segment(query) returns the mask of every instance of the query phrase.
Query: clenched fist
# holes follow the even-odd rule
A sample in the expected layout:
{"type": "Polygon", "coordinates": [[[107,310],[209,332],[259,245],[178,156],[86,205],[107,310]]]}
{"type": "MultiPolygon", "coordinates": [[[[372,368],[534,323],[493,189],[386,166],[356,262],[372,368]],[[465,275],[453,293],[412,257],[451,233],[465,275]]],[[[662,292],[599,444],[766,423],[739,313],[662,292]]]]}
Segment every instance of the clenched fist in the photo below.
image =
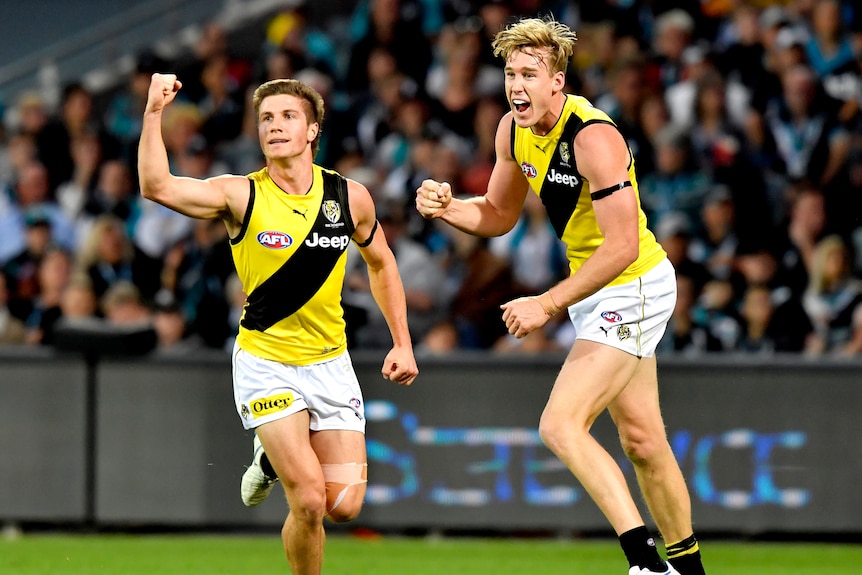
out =
{"type": "Polygon", "coordinates": [[[424,218],[429,219],[437,218],[443,215],[452,200],[452,193],[450,184],[445,182],[440,183],[427,178],[417,190],[416,201],[416,207],[419,212],[424,218]]]}
{"type": "Polygon", "coordinates": [[[145,110],[147,113],[158,112],[173,101],[182,85],[175,74],[166,74],[154,73],[151,78],[151,83],[149,88],[147,104],[145,110]]]}

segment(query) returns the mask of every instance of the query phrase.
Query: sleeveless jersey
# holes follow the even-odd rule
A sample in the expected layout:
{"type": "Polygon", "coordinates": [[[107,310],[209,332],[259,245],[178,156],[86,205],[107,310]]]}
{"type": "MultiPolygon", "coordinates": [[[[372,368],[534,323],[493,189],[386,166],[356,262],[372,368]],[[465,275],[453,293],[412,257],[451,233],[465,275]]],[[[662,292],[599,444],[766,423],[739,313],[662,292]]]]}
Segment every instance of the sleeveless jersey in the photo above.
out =
{"type": "Polygon", "coordinates": [[[287,194],[273,181],[266,168],[248,175],[250,186],[249,203],[241,230],[230,242],[236,268],[247,297],[236,341],[240,348],[260,358],[298,365],[308,365],[337,356],[347,348],[341,296],[346,260],[346,250],[355,228],[349,211],[346,180],[338,174],[314,165],[312,187],[306,195],[287,194]]]}
{"type": "MultiPolygon", "coordinates": [[[[565,243],[571,274],[575,273],[587,258],[593,254],[603,240],[592,206],[590,184],[578,171],[577,160],[573,154],[573,140],[580,130],[593,123],[605,123],[616,126],[607,115],[581,96],[567,95],[563,111],[557,123],[546,136],[538,136],[528,128],[521,128],[512,123],[512,155],[519,164],[533,191],[541,198],[558,237],[565,243]]],[[[665,258],[666,254],[646,225],[646,216],[641,208],[633,158],[628,167],[628,175],[638,202],[639,258],[608,285],[622,284],[642,275],[665,258]]]]}

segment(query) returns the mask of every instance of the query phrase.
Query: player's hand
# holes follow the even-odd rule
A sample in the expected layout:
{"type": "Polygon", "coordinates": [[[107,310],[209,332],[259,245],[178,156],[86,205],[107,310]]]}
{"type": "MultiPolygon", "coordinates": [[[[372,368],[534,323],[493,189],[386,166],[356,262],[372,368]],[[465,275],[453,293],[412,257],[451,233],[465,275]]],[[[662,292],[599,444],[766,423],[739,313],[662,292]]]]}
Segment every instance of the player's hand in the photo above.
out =
{"type": "Polygon", "coordinates": [[[445,182],[440,183],[427,178],[417,190],[416,195],[416,208],[423,217],[427,219],[440,218],[448,207],[452,199],[452,192],[450,184],[445,182]]]}
{"type": "Polygon", "coordinates": [[[158,112],[173,101],[181,88],[182,84],[177,78],[176,74],[166,74],[154,73],[152,76],[148,94],[148,98],[145,110],[147,113],[158,112]]]}
{"type": "Polygon", "coordinates": [[[381,371],[384,378],[402,385],[408,386],[412,384],[419,372],[411,346],[406,347],[393,347],[387,355],[384,360],[383,366],[381,371]]]}
{"type": "Polygon", "coordinates": [[[524,337],[531,332],[543,326],[548,321],[549,316],[545,311],[542,305],[537,299],[530,297],[521,297],[500,306],[503,311],[502,319],[505,323],[509,333],[519,339],[524,337]]]}

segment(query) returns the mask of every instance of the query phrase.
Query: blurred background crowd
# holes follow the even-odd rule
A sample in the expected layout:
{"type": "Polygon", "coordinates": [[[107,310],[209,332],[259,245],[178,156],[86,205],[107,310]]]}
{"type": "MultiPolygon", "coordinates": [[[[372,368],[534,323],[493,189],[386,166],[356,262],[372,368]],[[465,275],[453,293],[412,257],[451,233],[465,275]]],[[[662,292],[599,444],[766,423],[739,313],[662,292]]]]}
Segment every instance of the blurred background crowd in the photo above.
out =
{"type": "MultiPolygon", "coordinates": [[[[173,174],[201,178],[224,173],[246,174],[263,167],[250,95],[262,81],[292,76],[317,88],[327,102],[317,163],[364,183],[376,198],[379,220],[395,253],[407,294],[410,325],[418,351],[432,353],[461,349],[531,353],[568,348],[575,335],[564,314],[521,341],[507,336],[498,305],[517,296],[539,293],[566,276],[568,266],[539,199],[530,194],[518,225],[504,237],[483,240],[420,218],[413,207],[415,190],[425,177],[450,182],[458,195],[483,195],[494,161],[494,132],[506,109],[501,62],[490,53],[493,35],[515,17],[551,15],[575,29],[579,38],[568,74],[568,90],[585,96],[615,120],[635,156],[642,202],[649,225],[677,267],[679,301],[658,353],[862,354],[862,8],[853,0],[596,0],[592,1],[360,0],[339,18],[322,17],[302,2],[277,11],[242,41],[257,45],[252,55],[232,49],[240,42],[215,21],[204,28],[190,56],[167,60],[155,50],[139,53],[135,69],[118,89],[97,93],[77,82],[67,84],[56,107],[35,91],[7,103],[0,140],[0,344],[52,345],[54,328],[63,319],[88,318],[119,326],[151,322],[165,352],[231,347],[245,297],[234,272],[225,227],[218,221],[194,221],[138,196],[135,153],[151,73],[175,72],[185,87],[164,115],[164,135],[173,174]]],[[[383,348],[390,344],[383,319],[373,301],[360,256],[351,248],[343,298],[351,348],[383,348]]]]}

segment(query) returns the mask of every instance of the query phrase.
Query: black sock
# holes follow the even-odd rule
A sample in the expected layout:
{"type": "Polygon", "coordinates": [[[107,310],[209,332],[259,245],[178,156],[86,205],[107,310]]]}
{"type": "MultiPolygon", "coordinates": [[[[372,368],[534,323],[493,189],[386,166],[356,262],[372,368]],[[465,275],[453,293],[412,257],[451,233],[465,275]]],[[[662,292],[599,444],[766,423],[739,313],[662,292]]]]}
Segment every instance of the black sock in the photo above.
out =
{"type": "Polygon", "coordinates": [[[705,571],[702,564],[698,543],[693,533],[691,536],[679,542],[667,546],[666,549],[668,560],[675,569],[682,575],[705,575],[705,571]]]}
{"type": "Polygon", "coordinates": [[[263,453],[260,460],[260,464],[261,468],[266,476],[270,478],[276,478],[277,474],[273,468],[266,454],[267,453],[263,453]]]}
{"type": "Polygon", "coordinates": [[[645,526],[641,526],[633,529],[621,534],[619,537],[620,544],[629,562],[630,567],[635,566],[661,572],[665,570],[666,565],[659,555],[653,538],[645,526]]]}

